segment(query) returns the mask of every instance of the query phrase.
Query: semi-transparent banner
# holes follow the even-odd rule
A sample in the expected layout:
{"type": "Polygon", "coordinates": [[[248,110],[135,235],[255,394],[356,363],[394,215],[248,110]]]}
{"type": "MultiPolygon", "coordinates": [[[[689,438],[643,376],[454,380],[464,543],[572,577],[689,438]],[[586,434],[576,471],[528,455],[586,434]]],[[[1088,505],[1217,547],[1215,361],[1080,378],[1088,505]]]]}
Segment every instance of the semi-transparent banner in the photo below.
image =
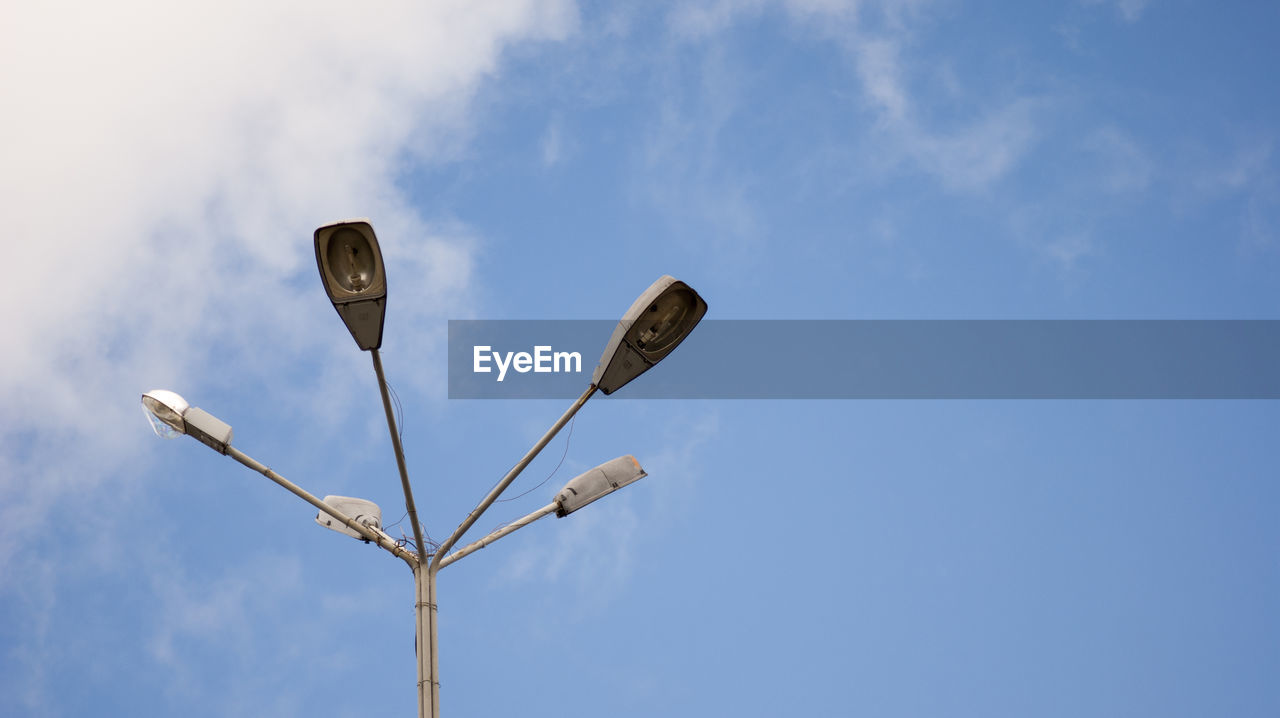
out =
{"type": "MultiPolygon", "coordinates": [[[[1280,320],[704,320],[670,356],[614,394],[624,398],[702,399],[1280,399],[1280,320]]],[[[450,320],[449,325],[449,398],[454,399],[575,399],[588,384],[617,321],[567,320],[450,320]]]]}

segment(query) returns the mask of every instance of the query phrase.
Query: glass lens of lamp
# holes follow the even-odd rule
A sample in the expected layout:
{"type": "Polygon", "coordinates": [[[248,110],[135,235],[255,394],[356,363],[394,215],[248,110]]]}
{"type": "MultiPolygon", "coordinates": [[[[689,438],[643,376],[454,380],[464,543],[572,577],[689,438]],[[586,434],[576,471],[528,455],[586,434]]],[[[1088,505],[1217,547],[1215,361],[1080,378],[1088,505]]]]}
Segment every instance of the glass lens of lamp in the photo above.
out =
{"type": "Polygon", "coordinates": [[[333,281],[348,292],[358,293],[368,289],[375,276],[376,264],[375,254],[367,239],[360,232],[347,228],[337,230],[329,240],[327,251],[327,262],[333,281]]]}
{"type": "Polygon", "coordinates": [[[154,397],[143,395],[142,400],[144,411],[155,433],[162,438],[170,439],[185,434],[185,422],[180,414],[154,397]]]}
{"type": "Polygon", "coordinates": [[[678,289],[663,295],[644,310],[631,329],[637,349],[643,352],[661,352],[680,340],[687,331],[686,325],[696,306],[696,298],[692,291],[687,289],[678,289]]]}

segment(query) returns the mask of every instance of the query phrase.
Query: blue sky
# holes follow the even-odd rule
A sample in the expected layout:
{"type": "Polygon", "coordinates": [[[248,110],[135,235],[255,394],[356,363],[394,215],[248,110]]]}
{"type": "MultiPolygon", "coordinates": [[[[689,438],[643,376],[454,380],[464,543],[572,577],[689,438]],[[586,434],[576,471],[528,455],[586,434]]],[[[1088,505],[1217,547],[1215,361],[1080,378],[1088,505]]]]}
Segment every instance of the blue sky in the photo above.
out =
{"type": "MultiPolygon", "coordinates": [[[[316,493],[368,497],[395,523],[401,495],[372,370],[328,304],[314,267],[312,230],[337,218],[370,216],[382,242],[390,283],[383,361],[403,405],[407,460],[427,531],[444,537],[566,406],[554,401],[448,401],[444,390],[447,319],[615,319],[656,276],[672,273],[699,289],[717,319],[1275,319],[1280,308],[1280,194],[1274,4],[1111,1],[1046,3],[759,1],[624,5],[528,3],[310,3],[6,7],[0,26],[0,88],[10,109],[0,120],[12,339],[0,380],[0,715],[412,715],[415,700],[411,577],[399,561],[314,524],[309,506],[193,441],[157,441],[136,406],[142,390],[169,387],[234,426],[236,446],[316,493]]],[[[623,392],[594,400],[512,488],[541,487],[484,515],[486,531],[541,506],[573,475],[620,454],[635,453],[651,476],[565,519],[542,521],[440,573],[442,702],[446,715],[1061,715],[1272,716],[1280,712],[1280,537],[1276,472],[1280,406],[1266,401],[641,401],[623,392]]]]}

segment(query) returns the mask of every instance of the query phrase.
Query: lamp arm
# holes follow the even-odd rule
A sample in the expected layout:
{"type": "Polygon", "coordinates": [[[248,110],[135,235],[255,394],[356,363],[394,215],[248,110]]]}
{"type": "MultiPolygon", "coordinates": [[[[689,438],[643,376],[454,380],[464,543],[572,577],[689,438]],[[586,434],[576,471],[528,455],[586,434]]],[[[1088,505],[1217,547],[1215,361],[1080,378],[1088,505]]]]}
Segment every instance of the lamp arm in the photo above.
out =
{"type": "Polygon", "coordinates": [[[582,407],[598,388],[592,383],[573,404],[526,454],[489,493],[458,527],[446,541],[442,543],[432,559],[430,566],[432,571],[438,570],[442,565],[443,559],[461,537],[478,519],[562,428],[582,407]]]}
{"type": "Polygon", "coordinates": [[[552,502],[546,506],[525,516],[446,556],[440,561],[438,568],[442,568],[480,549],[485,547],[501,538],[558,510],[559,502],[552,502]]]}
{"type": "Polygon", "coordinates": [[[418,517],[409,479],[402,445],[395,421],[387,383],[381,361],[379,352],[376,348],[371,350],[371,354],[396,459],[404,496],[407,516],[411,523],[416,546],[420,556],[426,556],[428,548],[424,541],[423,533],[418,517]]]}
{"type": "Polygon", "coordinates": [[[414,554],[399,546],[384,532],[374,530],[352,519],[295,484],[232,446],[228,446],[226,454],[245,466],[265,476],[361,535],[364,539],[377,545],[404,561],[412,568],[418,563],[414,554]]]}

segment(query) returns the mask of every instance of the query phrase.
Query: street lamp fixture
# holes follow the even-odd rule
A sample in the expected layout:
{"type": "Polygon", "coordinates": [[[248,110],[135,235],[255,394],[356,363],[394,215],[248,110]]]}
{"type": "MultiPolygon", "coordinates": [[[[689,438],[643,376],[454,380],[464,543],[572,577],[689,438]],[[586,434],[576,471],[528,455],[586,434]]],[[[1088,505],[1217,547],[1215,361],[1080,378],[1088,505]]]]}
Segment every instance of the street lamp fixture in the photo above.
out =
{"type": "Polygon", "coordinates": [[[190,406],[179,394],[165,390],[153,390],[142,394],[142,403],[147,417],[153,429],[158,436],[168,439],[175,438],[186,433],[186,426],[183,415],[190,406]]]}
{"type": "Polygon", "coordinates": [[[157,434],[166,438],[172,438],[181,434],[188,434],[222,454],[227,454],[232,437],[232,427],[197,407],[192,407],[179,395],[171,391],[163,390],[153,390],[142,395],[142,401],[152,425],[157,434]]]}
{"type": "Polygon", "coordinates": [[[592,383],[607,395],[612,393],[646,371],[670,353],[685,339],[706,313],[708,305],[690,286],[665,274],[637,298],[617,325],[593,374],[592,383]]]}
{"type": "Polygon", "coordinates": [[[316,230],[314,236],[316,259],[322,280],[330,300],[361,350],[375,350],[381,346],[387,288],[384,266],[378,242],[371,224],[366,219],[355,219],[324,225],[316,230]]]}
{"type": "Polygon", "coordinates": [[[151,390],[141,397],[155,433],[170,438],[184,433],[276,482],[318,509],[317,524],[376,545],[403,560],[414,572],[419,716],[435,718],[439,715],[439,694],[437,642],[436,577],[438,570],[547,515],[565,516],[647,475],[632,455],[610,460],[570,480],[549,504],[453,552],[454,545],[599,389],[609,395],[660,361],[684,340],[705,314],[708,305],[689,285],[664,275],[639,296],[617,326],[586,390],[492,489],[442,544],[427,544],[418,518],[379,350],[385,314],[386,276],[377,240],[369,221],[361,219],[324,225],[315,231],[316,260],[327,295],[361,350],[370,351],[401,480],[408,520],[414,532],[412,551],[382,531],[380,507],[364,499],[330,495],[321,500],[231,445],[232,428],[169,390],[151,390]]]}
{"type": "Polygon", "coordinates": [[[157,434],[170,438],[182,434],[189,435],[215,450],[262,474],[336,520],[336,524],[327,524],[317,519],[320,524],[376,544],[413,566],[417,563],[416,557],[380,530],[380,511],[372,502],[331,496],[326,499],[346,499],[349,503],[338,501],[326,503],[230,445],[232,434],[230,426],[197,407],[192,407],[178,394],[165,390],[152,390],[142,395],[142,403],[157,434]],[[359,521],[346,515],[343,510],[353,508],[377,511],[372,523],[367,516],[358,515],[359,521]],[[165,433],[157,427],[163,424],[165,433]]]}
{"type": "MultiPolygon", "coordinates": [[[[324,503],[351,517],[355,521],[375,531],[381,531],[381,509],[373,502],[358,498],[332,495],[328,495],[323,498],[324,503]]],[[[315,518],[316,523],[326,528],[354,537],[367,543],[368,539],[359,532],[347,527],[322,511],[315,518]]]]}
{"type": "Polygon", "coordinates": [[[440,561],[440,567],[446,566],[474,552],[491,544],[497,540],[552,513],[562,517],[610,493],[647,475],[633,456],[628,455],[614,459],[598,466],[570,480],[551,503],[498,529],[482,538],[444,556],[440,561]]]}
{"type": "Polygon", "coordinates": [[[647,475],[633,455],[627,455],[602,464],[570,480],[556,496],[557,509],[555,514],[559,517],[563,517],[647,475]]]}

